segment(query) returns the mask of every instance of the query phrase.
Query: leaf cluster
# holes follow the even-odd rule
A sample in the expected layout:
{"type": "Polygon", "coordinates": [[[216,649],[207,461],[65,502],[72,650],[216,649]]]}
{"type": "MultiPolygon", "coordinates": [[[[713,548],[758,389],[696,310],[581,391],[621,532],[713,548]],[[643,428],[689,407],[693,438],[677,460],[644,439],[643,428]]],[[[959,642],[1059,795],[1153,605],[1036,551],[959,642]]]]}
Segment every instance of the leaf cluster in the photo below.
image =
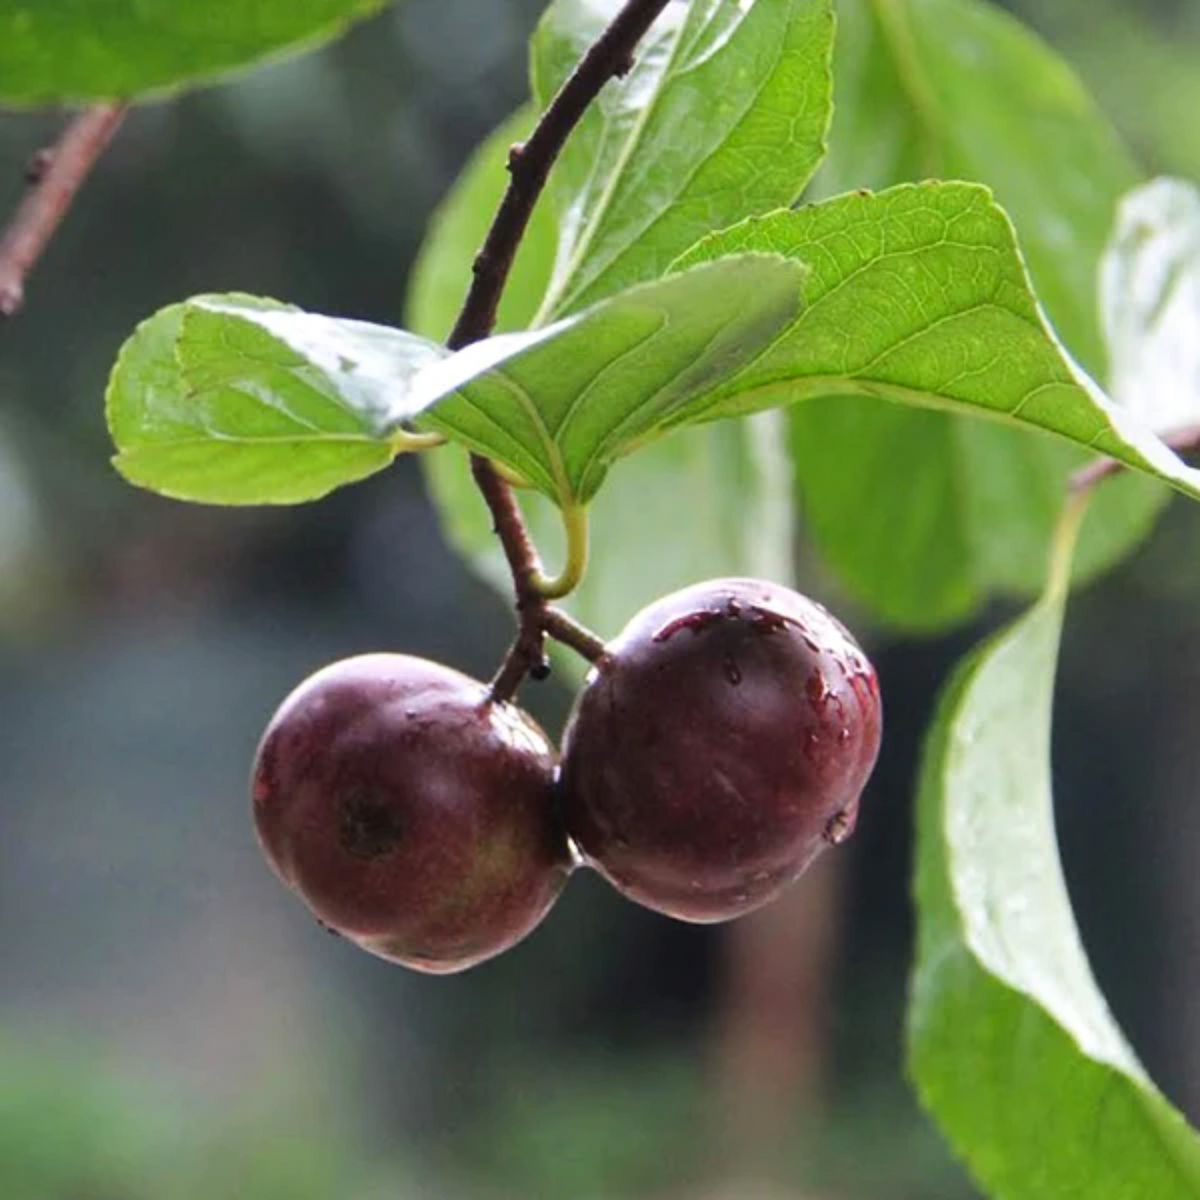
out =
{"type": "MultiPolygon", "coordinates": [[[[531,41],[529,102],[481,147],[434,218],[409,293],[407,330],[318,315],[249,296],[199,296],[150,316],[120,351],[106,398],[118,469],[133,483],[178,498],[214,504],[289,504],[316,499],[420,450],[450,539],[498,587],[511,583],[464,465],[467,451],[487,456],[521,485],[528,523],[544,546],[565,513],[593,512],[593,567],[571,602],[578,616],[609,630],[650,597],[706,574],[790,575],[797,522],[838,584],[886,626],[921,632],[963,621],[993,594],[1032,594],[1051,581],[1031,611],[969,659],[948,686],[926,750],[919,802],[916,896],[920,933],[910,1015],[911,1070],[921,1096],[983,1185],[998,1198],[1200,1196],[1200,1147],[1125,1044],[1092,979],[1062,883],[1050,791],[1050,714],[1060,626],[1070,585],[1121,559],[1144,535],[1171,490],[1200,499],[1200,477],[1162,439],[1200,419],[1200,196],[1178,181],[1147,184],[1067,65],[1019,23],[983,0],[734,0],[668,4],[624,81],[605,90],[567,146],[521,246],[493,337],[452,354],[443,346],[504,183],[506,158],[619,7],[616,0],[553,0],[531,41]],[[1099,454],[1129,470],[1063,509],[1068,479],[1099,454]]],[[[105,4],[82,20],[83,0],[40,5],[0,0],[0,97],[11,102],[158,93],[334,32],[376,0],[258,0],[215,15],[194,3],[105,4]]]]}

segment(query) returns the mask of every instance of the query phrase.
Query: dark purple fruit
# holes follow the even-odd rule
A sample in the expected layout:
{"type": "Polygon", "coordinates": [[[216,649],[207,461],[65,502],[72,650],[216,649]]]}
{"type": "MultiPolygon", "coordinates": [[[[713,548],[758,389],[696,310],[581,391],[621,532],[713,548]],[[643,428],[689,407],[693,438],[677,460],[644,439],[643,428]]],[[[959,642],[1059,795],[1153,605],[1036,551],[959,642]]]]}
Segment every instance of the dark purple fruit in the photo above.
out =
{"type": "Polygon", "coordinates": [[[673,917],[706,923],[736,917],[767,902],[798,876],[824,847],[844,841],[854,830],[860,794],[874,766],[880,743],[882,716],[876,673],[850,634],[823,607],[791,590],[761,580],[725,579],[702,583],[663,598],[637,614],[598,661],[574,707],[563,744],[562,792],[567,830],[587,860],[628,897],[673,917]]]}
{"type": "Polygon", "coordinates": [[[563,887],[571,867],[568,846],[554,813],[555,754],[541,729],[516,706],[491,701],[486,686],[446,667],[405,655],[373,654],[338,662],[312,675],[282,703],[260,742],[253,771],[253,812],[260,841],[275,872],[302,897],[321,922],[372,953],[427,972],[446,973],[464,969],[511,947],[539,923],[563,887]]]}

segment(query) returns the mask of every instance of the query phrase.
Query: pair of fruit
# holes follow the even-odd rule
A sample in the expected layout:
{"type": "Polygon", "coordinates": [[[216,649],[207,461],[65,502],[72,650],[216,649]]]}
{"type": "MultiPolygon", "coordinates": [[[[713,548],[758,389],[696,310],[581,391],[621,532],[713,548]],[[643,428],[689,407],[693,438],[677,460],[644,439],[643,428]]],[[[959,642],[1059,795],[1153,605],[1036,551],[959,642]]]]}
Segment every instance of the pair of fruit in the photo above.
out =
{"type": "Polygon", "coordinates": [[[561,768],[545,733],[517,706],[491,699],[487,686],[439,664],[401,655],[377,654],[343,660],[316,673],[283,702],[259,745],[253,776],[253,807],[259,838],[275,873],[303,898],[320,921],[375,954],[432,973],[462,970],[505,950],[533,930],[553,904],[578,860],[593,866],[629,898],[680,919],[707,922],[732,918],[764,904],[796,878],[824,847],[848,838],[880,745],[881,711],[876,674],[850,634],[817,603],[764,581],[733,579],[700,584],[663,598],[640,612],[605,650],[576,701],[564,736],[561,768]]]}

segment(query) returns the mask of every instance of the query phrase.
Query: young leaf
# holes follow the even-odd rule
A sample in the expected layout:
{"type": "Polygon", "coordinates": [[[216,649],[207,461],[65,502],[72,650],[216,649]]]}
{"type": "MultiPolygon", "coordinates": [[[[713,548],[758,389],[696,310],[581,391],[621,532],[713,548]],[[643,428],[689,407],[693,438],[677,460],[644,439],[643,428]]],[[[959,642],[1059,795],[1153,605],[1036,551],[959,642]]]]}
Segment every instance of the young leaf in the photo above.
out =
{"type": "MultiPolygon", "coordinates": [[[[703,235],[745,217],[788,204],[800,194],[821,159],[830,116],[833,21],[830,0],[693,0],[669,5],[643,40],[630,75],[606,88],[573,135],[549,182],[560,230],[557,263],[540,315],[544,320],[581,309],[628,286],[660,276],[675,257],[703,235]]],[[[622,0],[555,0],[535,36],[532,53],[533,96],[540,107],[548,104],[580,57],[620,8],[622,0]]]]}
{"type": "Polygon", "coordinates": [[[926,749],[919,800],[917,869],[918,951],[909,1012],[910,1069],[923,1100],[988,1194],[1000,1200],[1040,1200],[1052,1196],[1085,1195],[1091,1200],[1192,1200],[1200,1194],[1200,1140],[1150,1082],[1110,1015],[1091,974],[1072,914],[1056,846],[1050,778],[1050,726],[1054,672],[1069,575],[1070,534],[1064,530],[1049,591],[1032,611],[964,663],[946,691],[926,749]]]}
{"type": "Polygon", "coordinates": [[[414,414],[406,404],[406,381],[446,352],[423,339],[389,328],[307,314],[273,302],[238,296],[202,297],[163,310],[138,327],[117,358],[107,393],[107,423],[118,451],[114,465],[131,482],[174,498],[217,504],[283,504],[314,499],[386,467],[406,445],[400,424],[414,414]]]}
{"type": "Polygon", "coordinates": [[[1190,184],[1161,178],[1135,191],[1122,202],[1114,234],[1101,267],[1101,306],[1112,362],[1110,391],[1123,405],[1161,433],[1200,424],[1200,234],[1200,192],[1190,184]]]}
{"type": "Polygon", "coordinates": [[[502,335],[473,345],[421,374],[411,399],[424,414],[418,423],[506,464],[561,506],[586,504],[598,489],[611,463],[651,437],[699,396],[734,374],[796,317],[803,266],[773,254],[734,255],[624,292],[554,326],[525,334],[502,335]]]}
{"type": "Polygon", "coordinates": [[[267,56],[311,47],[342,33],[349,23],[377,12],[387,0],[240,0],[236,3],[213,4],[208,0],[140,0],[136,3],[96,3],[92,0],[0,0],[0,103],[38,106],[63,101],[136,98],[211,81],[221,74],[267,56]]]}

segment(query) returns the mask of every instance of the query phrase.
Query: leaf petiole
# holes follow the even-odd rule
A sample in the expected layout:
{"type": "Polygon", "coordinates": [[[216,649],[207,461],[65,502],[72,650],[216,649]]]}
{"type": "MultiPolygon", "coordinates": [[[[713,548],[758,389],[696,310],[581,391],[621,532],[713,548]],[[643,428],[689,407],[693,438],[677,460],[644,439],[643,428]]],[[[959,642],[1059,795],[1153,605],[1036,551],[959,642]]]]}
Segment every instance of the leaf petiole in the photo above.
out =
{"type": "Polygon", "coordinates": [[[588,516],[586,506],[571,503],[562,510],[563,524],[566,541],[566,561],[558,576],[549,576],[539,569],[531,574],[529,581],[531,589],[545,600],[558,600],[568,595],[578,586],[586,570],[589,544],[588,516]]]}
{"type": "Polygon", "coordinates": [[[399,428],[389,438],[389,445],[395,455],[412,452],[420,452],[437,448],[445,444],[447,440],[443,435],[430,432],[416,432],[399,428]]]}

